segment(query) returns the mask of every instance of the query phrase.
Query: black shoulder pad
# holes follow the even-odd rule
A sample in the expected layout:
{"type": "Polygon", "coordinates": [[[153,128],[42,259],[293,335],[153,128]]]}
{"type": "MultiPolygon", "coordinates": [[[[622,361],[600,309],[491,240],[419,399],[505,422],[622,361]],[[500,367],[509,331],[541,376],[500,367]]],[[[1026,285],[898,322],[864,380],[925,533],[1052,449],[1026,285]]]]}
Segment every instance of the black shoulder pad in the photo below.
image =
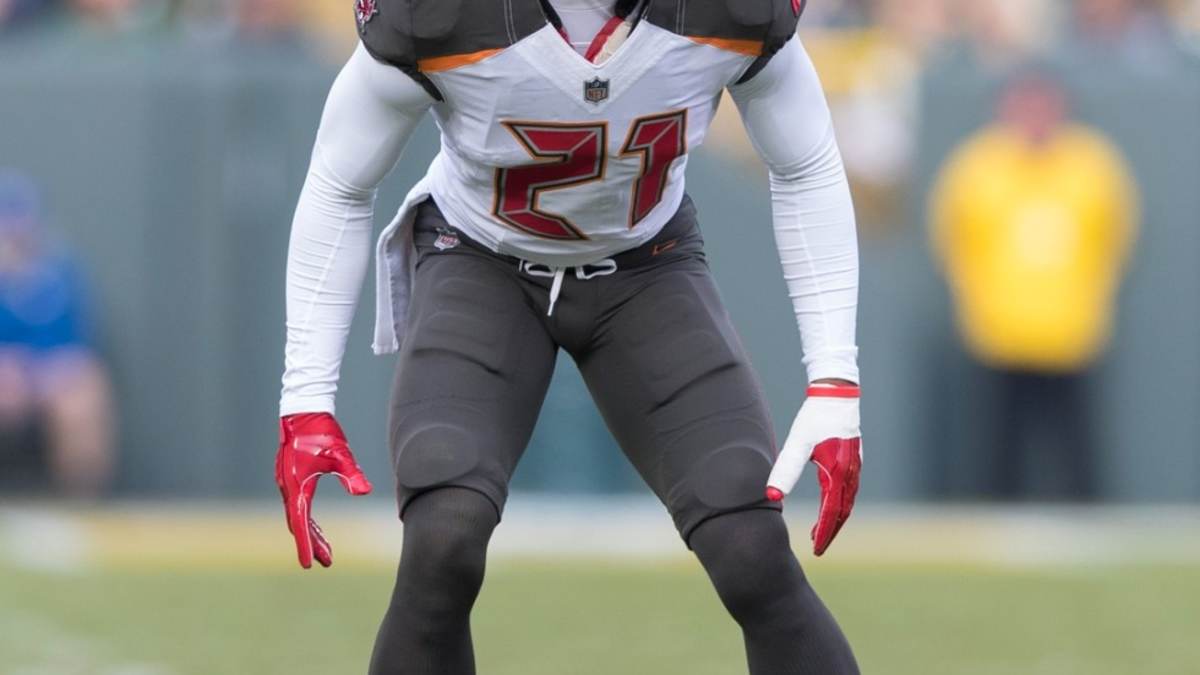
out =
{"type": "MultiPolygon", "coordinates": [[[[799,20],[807,4],[807,0],[770,0],[772,5],[772,17],[764,44],[763,56],[768,59],[785,46],[787,42],[796,35],[799,20]]],[[[736,4],[738,0],[726,0],[732,4],[736,4]]]]}
{"type": "Polygon", "coordinates": [[[465,56],[489,50],[506,48],[545,26],[546,20],[538,0],[356,0],[356,13],[361,40],[366,48],[376,59],[398,67],[412,77],[441,101],[441,96],[427,76],[422,72],[424,66],[446,57],[465,56]]]}
{"type": "Polygon", "coordinates": [[[413,33],[416,38],[426,40],[433,40],[444,39],[450,35],[459,23],[462,8],[463,0],[410,0],[412,4],[412,19],[413,33]]]}
{"type": "Polygon", "coordinates": [[[472,55],[484,51],[506,48],[546,26],[547,20],[539,0],[410,0],[414,6],[413,20],[416,49],[420,60],[472,55]]]}
{"type": "Polygon", "coordinates": [[[354,5],[356,21],[361,42],[369,53],[377,60],[397,67],[421,85],[438,101],[443,97],[429,79],[420,73],[414,37],[412,0],[356,0],[354,5]]]}
{"type": "Polygon", "coordinates": [[[761,7],[768,7],[773,0],[650,0],[645,15],[646,20],[664,29],[686,37],[731,40],[761,40],[765,33],[766,21],[754,22],[755,17],[765,14],[761,7]]]}
{"type": "Polygon", "coordinates": [[[377,59],[401,67],[409,65],[416,67],[416,57],[412,34],[411,11],[408,0],[355,0],[354,9],[360,39],[369,52],[377,59]]]}
{"type": "Polygon", "coordinates": [[[762,55],[769,57],[779,50],[794,33],[804,2],[789,0],[650,0],[645,19],[660,27],[686,37],[723,40],[748,41],[762,44],[762,55]]]}
{"type": "MultiPolygon", "coordinates": [[[[746,82],[760,72],[777,52],[781,49],[795,36],[800,18],[807,4],[807,0],[767,0],[771,4],[770,11],[771,17],[763,44],[762,56],[756,59],[738,81],[738,83],[746,82]]],[[[739,4],[737,0],[725,0],[732,5],[739,4]]]]}
{"type": "Polygon", "coordinates": [[[725,0],[729,16],[736,22],[744,26],[764,27],[774,20],[774,9],[772,0],[725,0]]]}

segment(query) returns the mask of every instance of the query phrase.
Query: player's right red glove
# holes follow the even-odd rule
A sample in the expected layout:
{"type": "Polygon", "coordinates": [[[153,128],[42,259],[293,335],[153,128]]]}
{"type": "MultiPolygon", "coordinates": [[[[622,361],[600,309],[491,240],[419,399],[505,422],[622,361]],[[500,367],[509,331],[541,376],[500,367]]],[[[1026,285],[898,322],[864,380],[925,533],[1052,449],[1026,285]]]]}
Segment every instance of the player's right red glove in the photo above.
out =
{"type": "Polygon", "coordinates": [[[314,557],[325,567],[332,565],[332,549],[311,515],[312,502],[320,475],[331,474],[337,477],[351,495],[364,495],[370,493],[372,487],[355,460],[340,426],[330,413],[305,413],[281,417],[280,446],[276,460],[276,481],[282,495],[288,527],[295,539],[299,562],[304,569],[310,568],[314,557]]]}

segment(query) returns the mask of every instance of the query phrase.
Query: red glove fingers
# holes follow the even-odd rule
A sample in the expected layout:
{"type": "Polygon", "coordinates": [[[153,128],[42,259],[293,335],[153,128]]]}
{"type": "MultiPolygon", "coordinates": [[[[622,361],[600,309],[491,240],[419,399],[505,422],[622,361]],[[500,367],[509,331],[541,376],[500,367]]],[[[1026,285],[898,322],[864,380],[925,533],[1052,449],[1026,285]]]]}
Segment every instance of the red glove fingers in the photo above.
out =
{"type": "Polygon", "coordinates": [[[314,558],[325,567],[332,565],[332,549],[311,514],[312,505],[320,475],[333,473],[351,495],[361,495],[369,493],[372,487],[356,462],[345,440],[344,434],[332,415],[321,413],[288,416],[281,419],[281,443],[276,462],[276,481],[282,495],[288,527],[295,540],[299,564],[306,569],[310,568],[314,558]]]}
{"type": "Polygon", "coordinates": [[[822,495],[818,519],[811,532],[815,555],[820,556],[825,552],[849,517],[853,508],[858,489],[861,469],[861,438],[846,439],[830,439],[818,444],[810,460],[818,467],[818,479],[822,495]]]}

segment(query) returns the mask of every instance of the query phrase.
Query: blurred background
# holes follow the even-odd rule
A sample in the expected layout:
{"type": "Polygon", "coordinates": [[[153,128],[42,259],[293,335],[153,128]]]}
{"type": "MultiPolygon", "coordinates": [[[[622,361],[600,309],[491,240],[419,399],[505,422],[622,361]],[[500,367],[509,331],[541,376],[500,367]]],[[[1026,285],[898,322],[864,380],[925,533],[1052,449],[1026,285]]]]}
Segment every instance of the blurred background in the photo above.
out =
{"type": "MultiPolygon", "coordinates": [[[[826,561],[803,558],[873,673],[1193,673],[1200,651],[1189,634],[1200,619],[1200,104],[1200,0],[819,0],[810,2],[800,32],[824,80],[856,199],[862,254],[860,333],[866,468],[857,516],[826,561]]],[[[272,479],[283,334],[283,277],[289,226],[325,93],[355,39],[349,2],[262,0],[0,0],[0,674],[361,673],[399,541],[383,427],[393,360],[370,355],[371,289],[366,289],[343,372],[338,414],[378,494],[354,504],[325,490],[318,506],[339,554],[332,574],[297,576],[272,479]],[[271,627],[286,612],[301,628],[271,627]]],[[[564,357],[521,469],[476,623],[484,673],[742,672],[735,633],[661,512],[606,432],[574,367],[564,357]]],[[[799,341],[773,250],[765,175],[728,103],[688,170],[715,275],[765,384],[781,438],[804,394],[799,341]]],[[[384,224],[437,149],[436,129],[427,121],[378,198],[377,221],[384,224]]],[[[789,503],[797,550],[804,550],[816,490],[810,485],[789,503]]]]}

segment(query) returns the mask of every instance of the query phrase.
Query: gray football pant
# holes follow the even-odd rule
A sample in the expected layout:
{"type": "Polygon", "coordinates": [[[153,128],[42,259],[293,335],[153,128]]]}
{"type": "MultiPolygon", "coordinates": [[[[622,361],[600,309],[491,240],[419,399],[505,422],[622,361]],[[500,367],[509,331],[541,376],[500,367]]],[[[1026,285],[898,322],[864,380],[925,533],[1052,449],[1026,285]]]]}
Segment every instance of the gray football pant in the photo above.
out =
{"type": "MultiPolygon", "coordinates": [[[[640,248],[615,256],[616,272],[581,280],[569,269],[551,315],[549,311],[552,278],[528,273],[517,259],[495,255],[454,229],[430,200],[419,209],[415,237],[418,255],[406,337],[399,358],[393,394],[390,433],[401,513],[412,498],[435,487],[458,486],[482,492],[501,513],[507,496],[509,480],[529,440],[561,347],[575,360],[609,428],[636,469],[669,510],[685,541],[697,525],[718,514],[748,509],[780,509],[763,495],[775,454],[773,433],[759,384],[710,275],[690,198],[657,236],[640,248]]],[[[607,271],[603,266],[588,266],[583,275],[607,271]]]]}
{"type": "Polygon", "coordinates": [[[627,455],[672,514],[678,528],[703,565],[725,607],[742,628],[750,675],[856,675],[859,671],[844,635],[805,577],[792,551],[778,505],[764,500],[765,483],[774,454],[772,434],[760,389],[711,281],[690,199],[654,241],[615,258],[616,272],[583,280],[568,274],[552,315],[548,315],[552,281],[513,259],[492,254],[454,230],[430,202],[420,209],[416,235],[418,258],[409,329],[398,364],[391,427],[401,513],[405,520],[404,547],[391,604],[380,628],[370,667],[370,675],[472,675],[475,670],[469,615],[483,580],[487,545],[505,503],[508,482],[531,434],[560,346],[576,360],[608,424],[627,455]]]}

